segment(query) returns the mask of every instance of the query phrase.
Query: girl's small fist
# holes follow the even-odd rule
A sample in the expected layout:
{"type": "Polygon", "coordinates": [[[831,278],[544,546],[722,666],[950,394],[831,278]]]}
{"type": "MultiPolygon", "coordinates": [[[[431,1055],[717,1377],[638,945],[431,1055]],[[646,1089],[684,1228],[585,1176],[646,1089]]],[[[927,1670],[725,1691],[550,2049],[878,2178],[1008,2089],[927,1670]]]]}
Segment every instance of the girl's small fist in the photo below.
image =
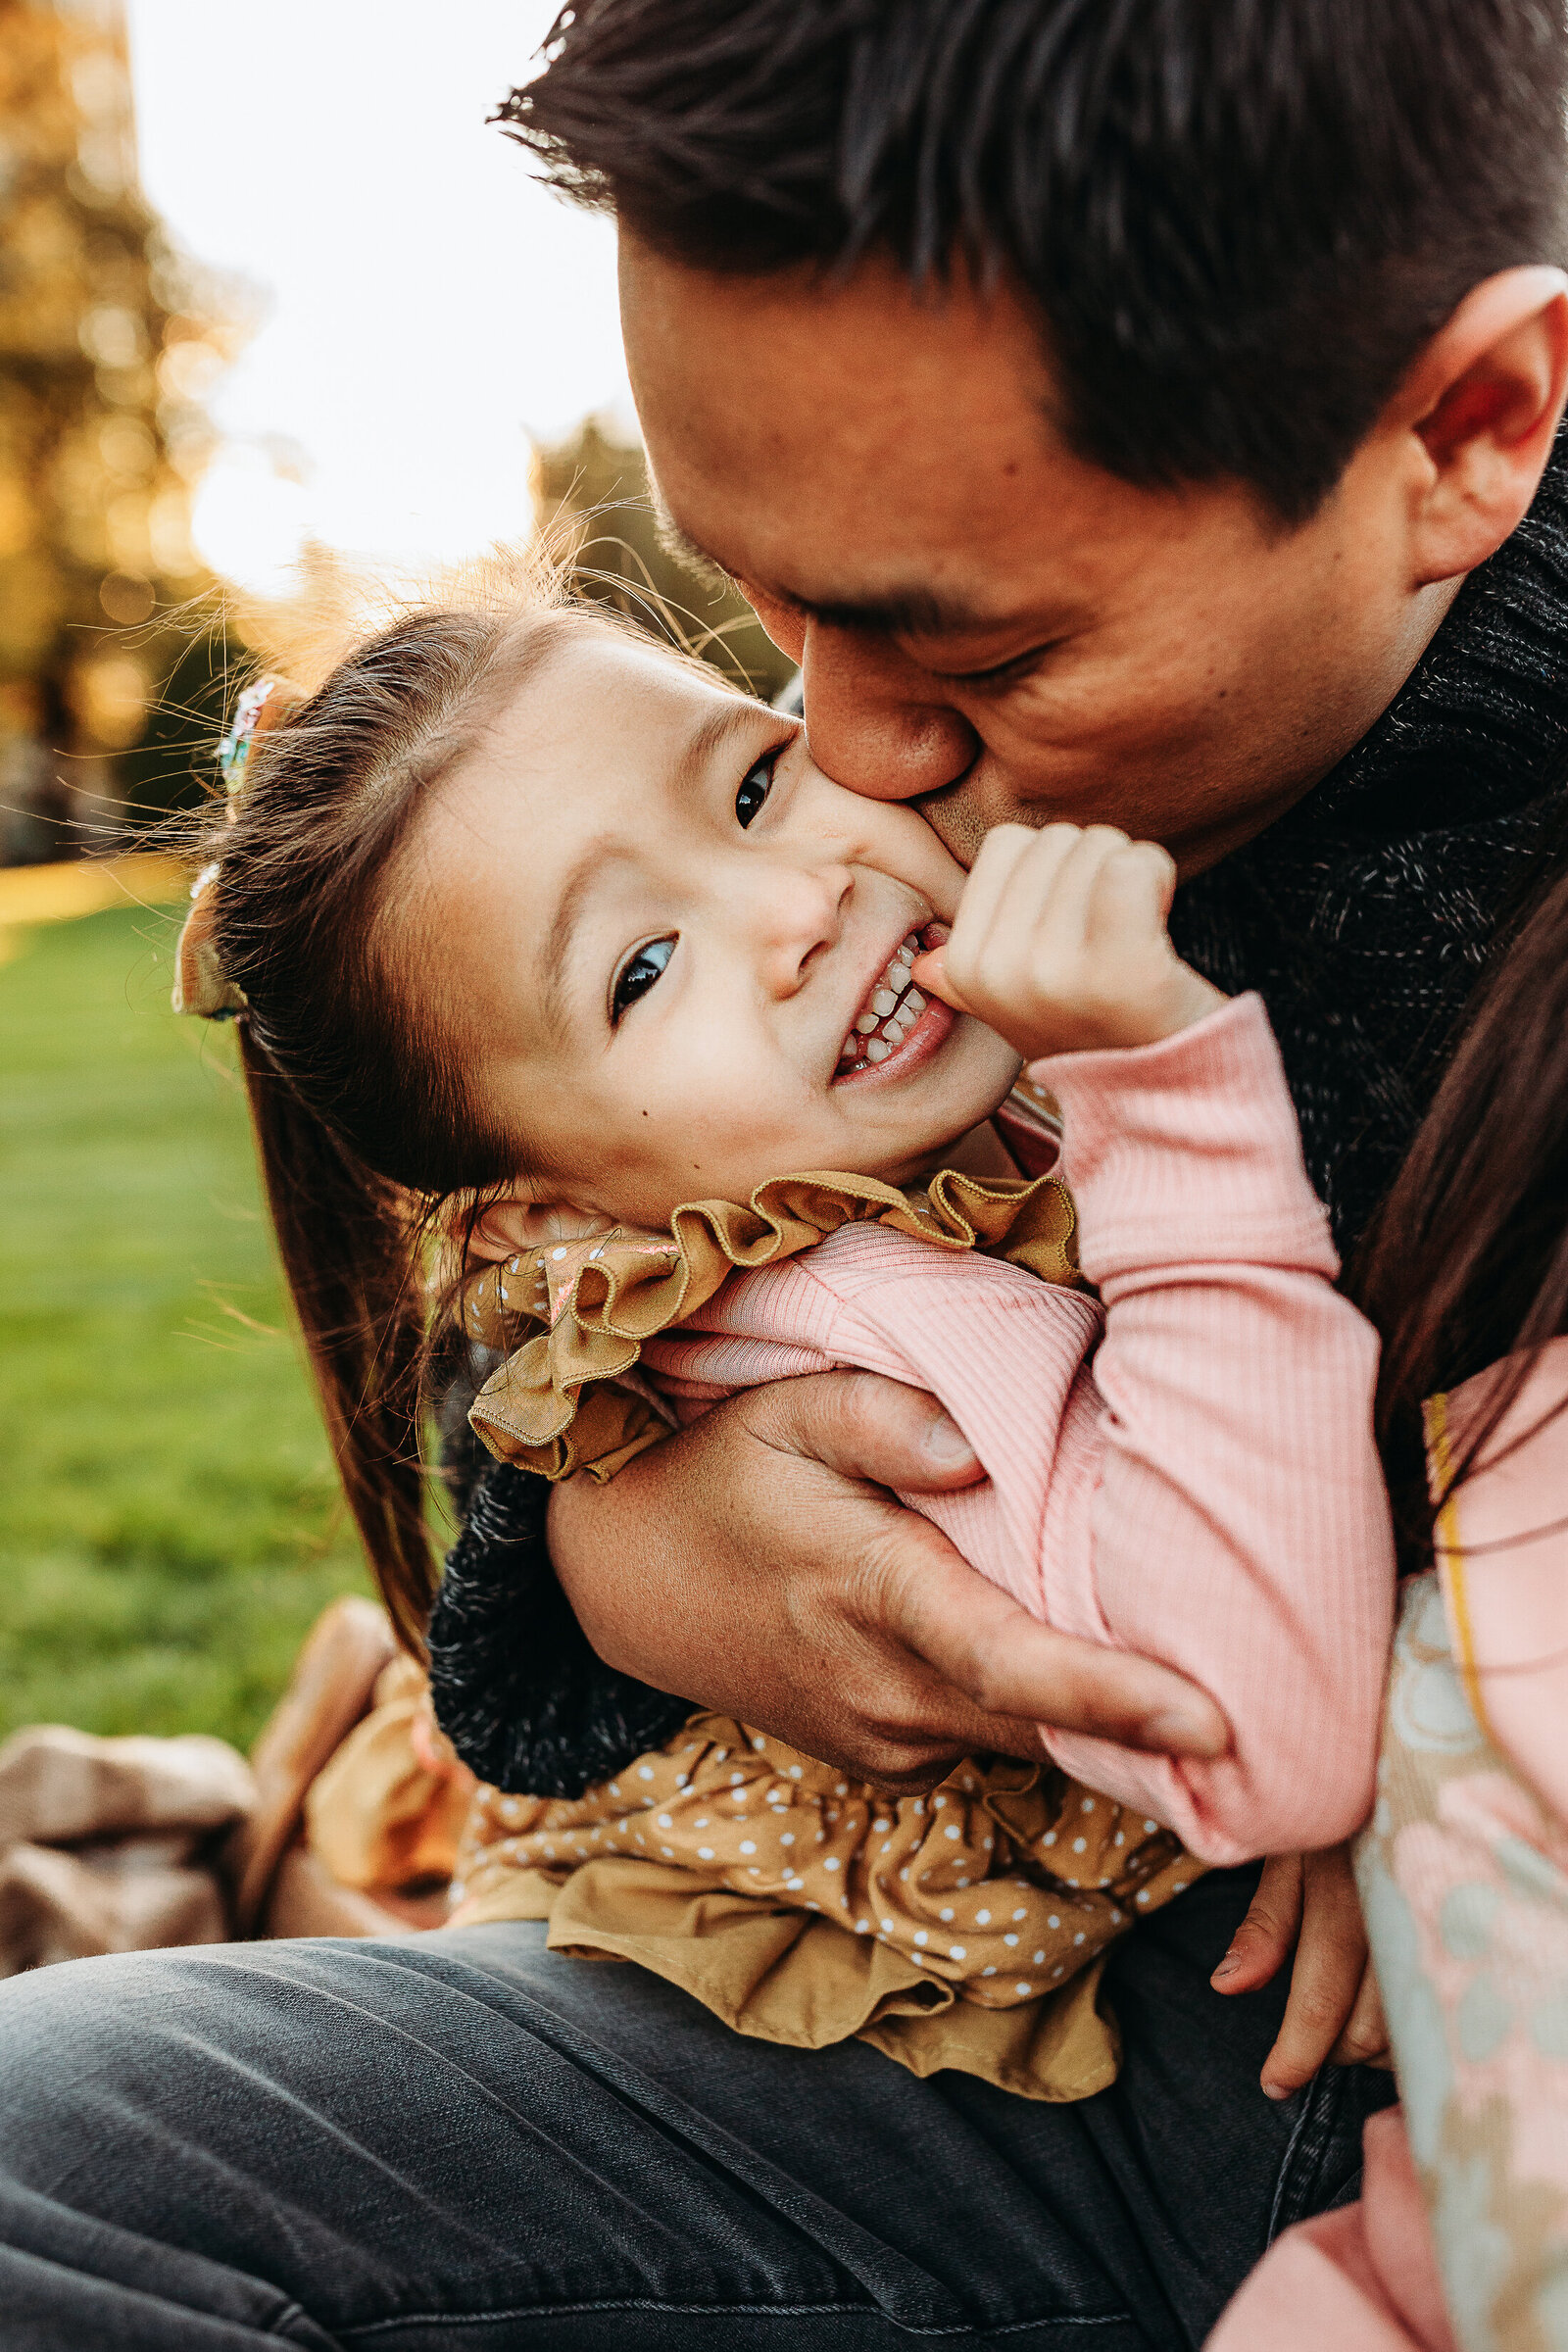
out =
{"type": "Polygon", "coordinates": [[[999,826],[986,838],[969,877],[949,941],[914,965],[919,985],[986,1022],[1029,1061],[1054,1053],[1148,1046],[1191,1024],[1225,1001],[1220,992],[1178,958],[1165,927],[1177,876],[1168,853],[1152,842],[1134,843],[1112,826],[1079,827],[1062,823],[1035,831],[1019,825],[999,826]]]}

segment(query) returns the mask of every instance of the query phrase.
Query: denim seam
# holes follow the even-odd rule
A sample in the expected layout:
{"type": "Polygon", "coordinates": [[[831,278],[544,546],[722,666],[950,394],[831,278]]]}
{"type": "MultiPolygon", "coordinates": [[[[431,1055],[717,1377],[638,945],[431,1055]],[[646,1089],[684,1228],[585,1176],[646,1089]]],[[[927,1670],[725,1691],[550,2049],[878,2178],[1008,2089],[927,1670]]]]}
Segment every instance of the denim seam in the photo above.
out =
{"type": "Polygon", "coordinates": [[[1293,2128],[1278,2173],[1264,2243],[1271,2246],[1282,2228],[1291,2226],[1295,2218],[1288,2210],[1295,2184],[1293,2177],[1297,2156],[1304,2139],[1314,2138],[1320,2143],[1327,2138],[1327,2130],[1314,2131],[1320,2120],[1318,2108],[1332,2106],[1334,2102],[1325,2070],[1320,2070],[1306,2086],[1299,2113],[1293,2128]]]}
{"type": "Polygon", "coordinates": [[[298,2301],[292,2301],[267,2325],[265,2331],[268,2335],[285,2339],[292,2337],[297,2324],[303,2324],[313,2336],[319,2339],[319,2326],[298,2301]]]}
{"type": "Polygon", "coordinates": [[[847,2315],[875,2319],[910,2337],[993,2340],[1048,2326],[1059,2328],[1123,2327],[1134,2324],[1131,2312],[1097,2315],[1049,2314],[993,2327],[924,2325],[899,2320],[868,2302],[841,2301],[782,2304],[752,2302],[673,2302],[651,2297],[594,2299],[462,2313],[416,2310],[337,2329],[345,2344],[403,2328],[439,2322],[447,2327],[477,2326],[533,2319],[546,2320],[597,2312],[645,2311],[674,2315],[772,2318],[847,2315]]]}

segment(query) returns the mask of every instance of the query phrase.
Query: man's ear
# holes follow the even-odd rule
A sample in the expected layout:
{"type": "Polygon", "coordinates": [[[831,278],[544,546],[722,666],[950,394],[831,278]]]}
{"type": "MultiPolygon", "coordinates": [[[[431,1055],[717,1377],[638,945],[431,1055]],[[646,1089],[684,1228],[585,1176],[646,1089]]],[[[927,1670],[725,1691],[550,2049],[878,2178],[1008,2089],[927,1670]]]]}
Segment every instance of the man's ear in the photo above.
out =
{"type": "Polygon", "coordinates": [[[1414,438],[1416,482],[1412,525],[1413,587],[1460,577],[1488,559],[1515,529],[1535,497],[1568,395],[1568,274],[1555,268],[1535,265],[1502,271],[1474,287],[1409,370],[1385,418],[1386,425],[1414,438]]]}
{"type": "Polygon", "coordinates": [[[569,1201],[539,1200],[519,1191],[489,1203],[475,1222],[469,1241],[469,1257],[489,1261],[501,1261],[551,1242],[571,1241],[612,1230],[614,1221],[603,1213],[569,1201]]]}

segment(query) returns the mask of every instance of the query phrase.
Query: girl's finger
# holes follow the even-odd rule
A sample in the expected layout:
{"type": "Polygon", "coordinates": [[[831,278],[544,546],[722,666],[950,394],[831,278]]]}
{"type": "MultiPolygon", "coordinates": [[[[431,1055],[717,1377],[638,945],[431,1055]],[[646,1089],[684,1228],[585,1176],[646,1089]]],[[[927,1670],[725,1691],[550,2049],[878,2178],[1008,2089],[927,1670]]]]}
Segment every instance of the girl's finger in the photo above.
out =
{"type": "Polygon", "coordinates": [[[1175,867],[1167,853],[1154,843],[1132,843],[1102,859],[1093,884],[1086,911],[1086,942],[1093,951],[1123,951],[1132,943],[1152,940],[1163,935],[1174,889],[1175,867]]]}
{"type": "Polygon", "coordinates": [[[925,994],[935,996],[957,1010],[967,1010],[966,1004],[950,980],[947,970],[947,942],[917,956],[909,968],[911,981],[925,994]]]}
{"type": "MultiPolygon", "coordinates": [[[[1074,828],[1054,827],[1040,835],[1021,825],[996,826],[983,843],[967,880],[943,958],[940,977],[931,973],[931,985],[945,1001],[960,1009],[970,1009],[982,956],[993,950],[999,935],[1003,906],[1015,874],[1045,843],[1048,856],[1059,860],[1067,846],[1059,837],[1073,837],[1074,828]],[[1054,846],[1047,837],[1057,836],[1054,846]]],[[[927,986],[922,958],[912,967],[917,986],[927,986]]]]}
{"type": "Polygon", "coordinates": [[[1038,857],[1020,858],[1008,874],[996,914],[992,943],[995,956],[1027,961],[1048,930],[1054,953],[1064,956],[1079,954],[1088,942],[1091,907],[1106,862],[1127,847],[1126,836],[1110,827],[1093,825],[1064,842],[1052,843],[1042,835],[1038,857]]]}
{"type": "Polygon", "coordinates": [[[1374,1970],[1369,1963],[1364,1969],[1359,1989],[1349,2017],[1330,2054],[1330,2061],[1337,2065],[1386,2062],[1389,2049],[1389,2037],[1380,1989],[1374,1970]]]}
{"type": "MultiPolygon", "coordinates": [[[[964,887],[953,932],[966,946],[980,943],[992,935],[1003,904],[1016,876],[1043,849],[1052,852],[1052,836],[1060,834],[1063,828],[1049,828],[1042,834],[1022,826],[1009,824],[994,828],[981,847],[964,887]]],[[[1057,842],[1054,854],[1059,858],[1062,847],[1057,842]]]]}
{"type": "Polygon", "coordinates": [[[1026,838],[1022,848],[996,876],[989,915],[988,937],[1005,936],[1014,947],[1036,936],[1045,922],[1054,928],[1072,920],[1072,909],[1102,856],[1107,828],[1054,825],[1026,838]]]}
{"type": "Polygon", "coordinates": [[[1265,1862],[1256,1892],[1225,1954],[1209,1980],[1216,1990],[1229,1994],[1252,1991],[1271,1982],[1295,1946],[1300,1924],[1303,1901],[1303,1867],[1300,1855],[1274,1856],[1265,1862]]]}
{"type": "Polygon", "coordinates": [[[1302,1915],[1286,2010],[1279,2035],[1262,2068],[1261,2087],[1271,2099],[1285,2098],[1310,2080],[1338,2044],[1357,2005],[1367,1967],[1367,1947],[1363,1918],[1346,1847],[1307,1856],[1304,1874],[1302,1915]]]}

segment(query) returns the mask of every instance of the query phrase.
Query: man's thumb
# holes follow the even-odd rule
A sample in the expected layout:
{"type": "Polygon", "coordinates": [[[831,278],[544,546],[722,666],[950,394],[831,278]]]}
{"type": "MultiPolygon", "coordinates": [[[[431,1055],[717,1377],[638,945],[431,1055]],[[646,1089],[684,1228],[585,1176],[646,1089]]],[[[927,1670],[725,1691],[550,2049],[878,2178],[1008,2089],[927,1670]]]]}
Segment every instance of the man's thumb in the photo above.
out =
{"type": "Polygon", "coordinates": [[[984,1476],[983,1467],[960,1429],[928,1393],[892,1379],[866,1372],[845,1370],[775,1383],[752,1393],[752,1426],[765,1442],[818,1461],[841,1476],[902,1491],[938,1492],[966,1487],[984,1476]]]}

